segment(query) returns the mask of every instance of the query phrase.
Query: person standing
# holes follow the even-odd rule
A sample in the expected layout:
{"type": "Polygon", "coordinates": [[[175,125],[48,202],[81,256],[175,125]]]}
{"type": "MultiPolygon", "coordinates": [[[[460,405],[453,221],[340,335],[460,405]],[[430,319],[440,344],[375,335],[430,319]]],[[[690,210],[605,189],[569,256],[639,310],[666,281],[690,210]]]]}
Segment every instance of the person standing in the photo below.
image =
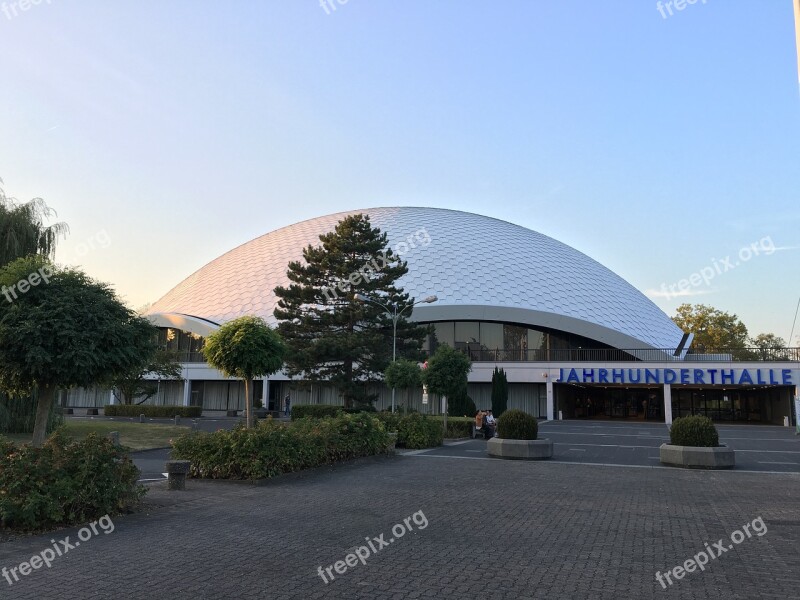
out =
{"type": "Polygon", "coordinates": [[[288,417],[291,415],[291,401],[290,396],[291,395],[287,394],[284,400],[284,406],[285,416],[288,417]]]}

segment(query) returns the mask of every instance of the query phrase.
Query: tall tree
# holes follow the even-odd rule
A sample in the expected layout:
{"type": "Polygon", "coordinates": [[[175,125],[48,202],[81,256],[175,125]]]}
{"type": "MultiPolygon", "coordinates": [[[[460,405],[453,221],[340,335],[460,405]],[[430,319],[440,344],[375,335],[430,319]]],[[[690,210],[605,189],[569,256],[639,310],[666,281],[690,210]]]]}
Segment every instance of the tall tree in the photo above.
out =
{"type": "Polygon", "coordinates": [[[227,377],[235,377],[244,380],[246,420],[248,429],[253,426],[253,401],[251,394],[253,379],[274,373],[282,368],[286,350],[285,345],[279,334],[268,326],[263,319],[253,316],[244,316],[226,323],[206,338],[203,351],[209,365],[219,370],[227,377]]]}
{"type": "Polygon", "coordinates": [[[703,351],[707,353],[722,352],[734,354],[739,358],[745,358],[746,351],[749,341],[748,331],[737,315],[728,313],[703,304],[683,304],[678,307],[676,315],[673,320],[683,331],[694,334],[693,349],[703,351]]]}
{"type": "Polygon", "coordinates": [[[387,236],[377,228],[373,228],[367,215],[359,214],[343,218],[331,233],[320,235],[320,245],[305,247],[302,260],[289,263],[287,275],[292,283],[287,287],[277,287],[275,292],[279,299],[274,315],[279,321],[278,329],[289,348],[286,366],[288,374],[311,383],[330,382],[338,388],[346,406],[369,404],[375,400],[376,394],[368,392],[368,384],[380,381],[391,359],[392,345],[392,320],[384,309],[371,302],[357,302],[354,294],[361,294],[403,313],[397,324],[398,357],[419,359],[426,329],[408,322],[412,300],[397,284],[397,280],[407,273],[407,266],[389,247],[387,236]]]}
{"type": "Polygon", "coordinates": [[[78,270],[57,268],[39,255],[16,260],[0,270],[0,282],[6,299],[0,298],[0,388],[10,392],[27,392],[36,387],[38,398],[32,444],[39,446],[44,442],[48,417],[57,389],[76,386],[83,387],[106,383],[125,371],[144,367],[151,358],[152,341],[158,331],[149,322],[126,307],[107,284],[95,281],[78,270]]]}
{"type": "Polygon", "coordinates": [[[787,349],[787,343],[783,338],[772,333],[761,333],[751,339],[752,346],[757,349],[756,352],[762,360],[789,360],[789,353],[787,349]]]}
{"type": "Polygon", "coordinates": [[[37,254],[53,259],[58,238],[68,232],[68,226],[64,223],[57,223],[49,225],[44,224],[46,219],[56,215],[55,211],[49,207],[41,198],[36,198],[26,203],[19,203],[13,198],[7,196],[2,187],[2,180],[0,180],[0,266],[5,265],[16,259],[37,254]]]}
{"type": "Polygon", "coordinates": [[[492,403],[492,411],[497,419],[507,410],[508,396],[509,393],[507,377],[504,369],[495,367],[492,378],[492,393],[491,397],[492,403]]]}

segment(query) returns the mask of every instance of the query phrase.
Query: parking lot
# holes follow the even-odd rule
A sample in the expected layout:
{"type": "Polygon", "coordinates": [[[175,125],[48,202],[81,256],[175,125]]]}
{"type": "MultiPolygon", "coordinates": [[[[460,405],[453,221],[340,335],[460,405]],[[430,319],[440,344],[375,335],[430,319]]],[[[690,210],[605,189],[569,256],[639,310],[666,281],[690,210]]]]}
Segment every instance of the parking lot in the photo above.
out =
{"type": "MultiPolygon", "coordinates": [[[[554,455],[551,462],[560,462],[610,465],[636,467],[671,468],[662,466],[659,461],[659,445],[669,442],[669,435],[666,425],[658,423],[568,420],[540,423],[539,437],[552,439],[554,443],[554,455]]],[[[795,428],[755,425],[717,425],[721,443],[736,449],[736,469],[761,472],[800,473],[800,436],[795,435],[795,428]]],[[[449,456],[469,459],[486,458],[485,440],[478,440],[448,442],[441,448],[414,453],[415,456],[449,456]]]]}

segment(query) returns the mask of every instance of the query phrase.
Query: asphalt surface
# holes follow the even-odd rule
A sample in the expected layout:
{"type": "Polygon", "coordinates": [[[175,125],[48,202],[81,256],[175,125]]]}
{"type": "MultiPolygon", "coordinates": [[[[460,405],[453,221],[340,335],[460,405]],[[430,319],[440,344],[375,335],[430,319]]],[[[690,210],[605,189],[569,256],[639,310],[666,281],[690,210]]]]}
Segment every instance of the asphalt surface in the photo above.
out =
{"type": "MultiPolygon", "coordinates": [[[[151,484],[145,509],[135,514],[113,517],[113,532],[74,528],[0,543],[0,568],[7,568],[11,583],[0,577],[0,598],[27,600],[109,598],[138,599],[396,600],[481,598],[485,600],[572,599],[609,600],[655,598],[750,600],[754,598],[797,598],[800,587],[800,478],[798,474],[599,466],[552,461],[512,461],[480,458],[482,441],[476,440],[434,451],[463,450],[463,457],[420,453],[370,458],[276,478],[264,486],[189,480],[186,492],[167,492],[164,482],[151,484]],[[724,548],[700,570],[676,575],[675,569],[717,543],[724,548]],[[62,541],[74,545],[48,567],[31,559],[62,541]],[[669,584],[657,581],[666,573],[673,573],[669,584]],[[353,553],[364,552],[363,563],[353,553]]],[[[576,440],[608,441],[595,434],[612,433],[635,446],[656,444],[659,429],[641,431],[594,429],[593,424],[560,423],[543,425],[544,434],[571,439],[557,453],[567,457],[576,440]]],[[[769,437],[759,428],[751,437],[769,437]]]]}
{"type": "MultiPolygon", "coordinates": [[[[554,456],[550,462],[597,464],[634,467],[673,468],[662,466],[659,461],[659,446],[670,441],[666,425],[638,422],[584,421],[566,420],[540,423],[538,437],[552,439],[554,443],[554,456]]],[[[727,425],[717,425],[721,442],[736,450],[736,469],[763,472],[800,473],[800,436],[795,435],[794,428],[755,425],[749,426],[727,425]]],[[[417,456],[446,456],[464,458],[487,458],[485,450],[486,441],[482,439],[465,441],[447,442],[445,446],[435,449],[416,452],[417,456]]]]}

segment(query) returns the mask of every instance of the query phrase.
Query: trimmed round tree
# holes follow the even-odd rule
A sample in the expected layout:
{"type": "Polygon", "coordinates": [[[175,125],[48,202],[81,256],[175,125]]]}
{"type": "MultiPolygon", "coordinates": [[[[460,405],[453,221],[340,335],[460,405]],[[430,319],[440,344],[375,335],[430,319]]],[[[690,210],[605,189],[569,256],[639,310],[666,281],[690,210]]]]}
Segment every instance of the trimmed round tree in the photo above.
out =
{"type": "Polygon", "coordinates": [[[444,431],[447,432],[447,398],[467,394],[467,380],[468,374],[471,370],[471,361],[466,354],[452,348],[445,343],[438,347],[433,355],[427,361],[427,368],[423,370],[423,381],[428,388],[429,392],[445,397],[445,408],[443,416],[444,431]]]}
{"type": "Polygon", "coordinates": [[[206,338],[203,350],[204,355],[210,366],[216,368],[228,377],[235,377],[243,380],[245,388],[246,423],[249,429],[253,426],[252,401],[250,397],[253,379],[273,374],[281,369],[286,355],[286,347],[278,332],[270,328],[262,318],[254,316],[244,316],[226,323],[206,338]]]}
{"type": "Polygon", "coordinates": [[[422,384],[422,372],[417,362],[406,359],[399,359],[389,364],[384,375],[386,384],[390,388],[406,389],[406,408],[408,408],[409,396],[409,390],[413,388],[419,388],[422,384]]]}
{"type": "Polygon", "coordinates": [[[77,269],[60,269],[39,255],[16,260],[0,270],[0,369],[0,387],[9,392],[29,392],[36,387],[38,396],[32,444],[40,447],[45,441],[48,416],[59,388],[106,385],[118,375],[132,369],[143,369],[151,358],[156,346],[157,329],[122,303],[108,284],[96,281],[77,269]]]}

